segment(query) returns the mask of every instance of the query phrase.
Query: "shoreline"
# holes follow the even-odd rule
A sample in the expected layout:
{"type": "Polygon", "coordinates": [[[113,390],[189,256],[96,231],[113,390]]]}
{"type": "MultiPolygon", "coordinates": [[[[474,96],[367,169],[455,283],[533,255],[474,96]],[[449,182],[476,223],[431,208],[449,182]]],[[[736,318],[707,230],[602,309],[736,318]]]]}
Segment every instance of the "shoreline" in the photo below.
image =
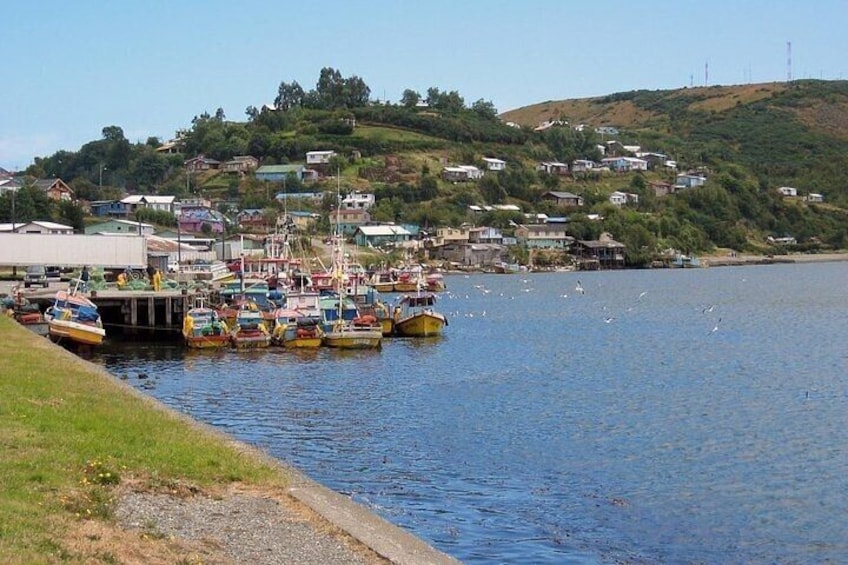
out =
{"type": "MultiPolygon", "coordinates": [[[[165,564],[198,558],[209,563],[236,562],[270,563],[295,562],[305,565],[393,563],[415,565],[460,563],[456,559],[436,549],[420,538],[381,517],[360,503],[317,482],[284,460],[176,409],[137,389],[99,365],[87,360],[9,320],[10,327],[1,331],[21,332],[16,337],[25,348],[38,351],[97,380],[105,379],[116,394],[136,398],[141,402],[138,410],[164,413],[183,425],[198,432],[252,464],[271,469],[276,478],[273,482],[235,481],[222,475],[218,486],[200,487],[176,477],[165,490],[130,479],[114,487],[116,515],[114,521],[96,519],[76,521],[70,516],[56,516],[58,524],[69,519],[69,529],[56,539],[66,550],[82,558],[118,552],[130,563],[165,564]]],[[[108,401],[99,397],[91,400],[96,404],[108,401]]]]}
{"type": "Polygon", "coordinates": [[[842,253],[802,254],[768,255],[737,255],[733,256],[723,255],[708,255],[700,257],[702,267],[745,266],[780,264],[809,263],[834,262],[848,261],[848,252],[842,253]]]}

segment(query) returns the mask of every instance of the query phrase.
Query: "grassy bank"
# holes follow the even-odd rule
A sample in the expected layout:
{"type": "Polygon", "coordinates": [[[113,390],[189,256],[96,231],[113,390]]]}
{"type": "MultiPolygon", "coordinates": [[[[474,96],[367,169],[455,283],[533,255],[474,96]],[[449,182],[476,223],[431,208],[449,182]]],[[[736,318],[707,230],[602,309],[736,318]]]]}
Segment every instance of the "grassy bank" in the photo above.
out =
{"type": "Polygon", "coordinates": [[[275,489],[284,487],[288,479],[281,469],[208,429],[167,410],[101,371],[4,317],[0,316],[0,513],[0,550],[4,563],[110,562],[110,555],[84,555],[69,539],[83,521],[110,523],[113,498],[117,490],[129,487],[173,492],[187,488],[215,489],[236,482],[275,489]]]}

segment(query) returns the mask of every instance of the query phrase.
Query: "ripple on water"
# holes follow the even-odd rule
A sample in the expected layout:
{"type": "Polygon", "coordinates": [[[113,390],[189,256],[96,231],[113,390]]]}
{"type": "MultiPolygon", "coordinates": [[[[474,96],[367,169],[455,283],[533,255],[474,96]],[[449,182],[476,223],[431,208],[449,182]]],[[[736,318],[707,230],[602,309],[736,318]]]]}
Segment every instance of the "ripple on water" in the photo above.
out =
{"type": "Polygon", "coordinates": [[[848,444],[845,297],[848,263],[747,268],[510,276],[448,277],[449,292],[440,304],[451,320],[445,336],[437,340],[388,340],[382,351],[343,355],[323,349],[303,356],[280,350],[261,352],[185,352],[179,347],[135,345],[101,353],[98,361],[150,395],[269,451],[466,562],[594,563],[599,562],[842,562],[848,553],[848,484],[844,446],[848,444]],[[134,374],[155,374],[146,388],[134,374]],[[586,294],[573,292],[579,278],[586,294]]]}

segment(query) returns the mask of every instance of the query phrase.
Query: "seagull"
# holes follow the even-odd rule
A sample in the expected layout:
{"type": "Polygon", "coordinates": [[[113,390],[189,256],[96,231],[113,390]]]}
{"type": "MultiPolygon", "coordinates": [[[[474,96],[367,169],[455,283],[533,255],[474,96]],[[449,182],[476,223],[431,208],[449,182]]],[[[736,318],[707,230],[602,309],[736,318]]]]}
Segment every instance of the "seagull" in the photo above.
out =
{"type": "Polygon", "coordinates": [[[707,335],[710,335],[718,331],[719,328],[718,325],[721,321],[723,319],[719,318],[716,324],[709,334],[707,335]]]}
{"type": "Polygon", "coordinates": [[[638,297],[640,299],[646,295],[647,293],[647,291],[644,291],[640,293],[638,297]]]}
{"type": "Polygon", "coordinates": [[[702,313],[709,313],[713,311],[714,305],[709,305],[711,306],[705,307],[702,311],[702,313]]]}
{"type": "Polygon", "coordinates": [[[580,281],[578,279],[577,283],[577,287],[576,285],[575,291],[581,294],[584,294],[585,292],[583,287],[580,281]]]}
{"type": "Polygon", "coordinates": [[[605,317],[604,320],[604,322],[608,324],[612,322],[616,318],[612,317],[605,317]]]}

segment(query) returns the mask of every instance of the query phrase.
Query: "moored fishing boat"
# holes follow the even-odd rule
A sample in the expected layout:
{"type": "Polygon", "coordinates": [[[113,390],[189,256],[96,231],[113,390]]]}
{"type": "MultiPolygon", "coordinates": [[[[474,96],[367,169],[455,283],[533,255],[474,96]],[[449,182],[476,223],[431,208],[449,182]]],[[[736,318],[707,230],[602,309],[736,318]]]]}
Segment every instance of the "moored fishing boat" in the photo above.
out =
{"type": "Polygon", "coordinates": [[[379,292],[393,292],[394,290],[395,279],[393,275],[390,271],[377,271],[369,278],[367,284],[379,292]]]}
{"type": "Polygon", "coordinates": [[[446,290],[446,286],[443,275],[440,273],[431,273],[426,276],[425,281],[425,286],[427,291],[432,292],[442,292],[446,290]]]}
{"type": "Polygon", "coordinates": [[[220,293],[222,303],[218,309],[219,314],[229,327],[235,326],[237,314],[246,306],[251,304],[262,313],[268,327],[273,324],[273,311],[278,305],[271,297],[277,293],[269,288],[267,281],[256,279],[241,279],[225,284],[220,293]]]}
{"type": "Polygon", "coordinates": [[[20,324],[37,334],[44,337],[48,336],[48,324],[38,305],[30,302],[23,295],[19,287],[15,287],[11,296],[4,296],[0,301],[8,316],[13,318],[20,324]]]}
{"type": "Polygon", "coordinates": [[[412,271],[403,271],[399,273],[397,280],[393,283],[393,292],[414,292],[418,290],[421,283],[419,274],[412,271]]]}
{"type": "Polygon", "coordinates": [[[263,314],[254,303],[248,303],[243,305],[236,315],[235,324],[230,332],[230,342],[233,347],[237,349],[260,348],[267,347],[270,343],[270,333],[267,328],[263,314]]]}
{"type": "Polygon", "coordinates": [[[317,320],[296,310],[281,308],[274,312],[275,324],[271,337],[271,343],[289,348],[315,348],[322,345],[323,332],[320,327],[317,320]]]}
{"type": "Polygon", "coordinates": [[[187,311],[184,318],[182,332],[186,345],[191,348],[214,348],[227,346],[230,342],[230,336],[226,322],[221,319],[217,311],[204,305],[201,298],[196,305],[187,311]]]}
{"type": "Polygon", "coordinates": [[[61,290],[57,292],[53,304],[45,312],[44,316],[48,325],[48,333],[50,338],[55,341],[68,340],[73,343],[81,345],[101,345],[106,334],[96,305],[87,298],[76,292],[76,288],[69,290],[61,290]]]}
{"type": "Polygon", "coordinates": [[[321,298],[321,306],[322,318],[321,327],[324,333],[322,344],[328,347],[348,349],[375,349],[381,347],[383,335],[382,327],[376,317],[372,315],[361,315],[355,303],[349,298],[337,295],[326,295],[321,298]]]}
{"type": "Polygon", "coordinates": [[[420,293],[415,295],[407,295],[403,297],[395,308],[393,315],[394,323],[394,331],[396,335],[404,337],[429,337],[441,335],[444,328],[448,323],[445,316],[435,311],[436,296],[430,293],[420,293]]]}

